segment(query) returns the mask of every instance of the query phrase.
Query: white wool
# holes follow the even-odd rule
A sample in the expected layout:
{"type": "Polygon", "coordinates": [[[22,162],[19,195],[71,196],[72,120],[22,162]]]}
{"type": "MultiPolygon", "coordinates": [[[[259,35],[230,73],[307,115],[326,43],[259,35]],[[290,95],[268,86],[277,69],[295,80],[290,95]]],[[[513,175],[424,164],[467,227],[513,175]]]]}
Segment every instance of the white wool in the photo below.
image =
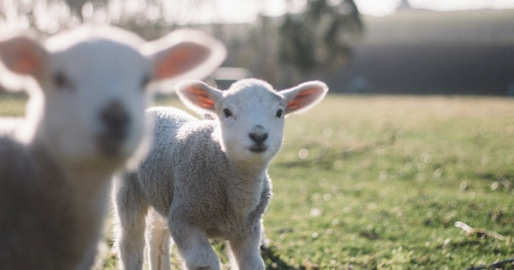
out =
{"type": "Polygon", "coordinates": [[[268,164],[278,152],[283,141],[284,115],[308,108],[321,100],[328,90],[325,84],[318,82],[308,82],[285,91],[276,91],[268,84],[259,80],[249,79],[237,82],[228,91],[221,91],[200,82],[185,82],[178,85],[177,94],[186,105],[201,114],[208,113],[215,116],[215,120],[199,120],[178,109],[158,107],[147,110],[147,114],[154,119],[153,137],[149,154],[136,171],[126,173],[115,182],[114,197],[118,219],[116,242],[120,255],[122,269],[142,269],[144,244],[145,217],[151,206],[148,228],[148,241],[151,269],[169,269],[169,249],[168,240],[170,233],[185,261],[187,269],[219,269],[219,261],[209,243],[210,238],[228,239],[232,256],[232,269],[263,269],[264,265],[259,253],[262,217],[271,196],[271,183],[267,173],[268,164]]]}

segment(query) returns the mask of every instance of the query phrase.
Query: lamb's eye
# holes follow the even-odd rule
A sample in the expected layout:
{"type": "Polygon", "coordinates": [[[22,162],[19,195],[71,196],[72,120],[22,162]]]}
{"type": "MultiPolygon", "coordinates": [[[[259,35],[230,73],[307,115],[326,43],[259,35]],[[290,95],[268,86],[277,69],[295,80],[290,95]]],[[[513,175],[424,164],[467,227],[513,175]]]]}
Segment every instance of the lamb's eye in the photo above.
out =
{"type": "Polygon", "coordinates": [[[228,109],[226,107],[223,111],[226,118],[233,116],[232,112],[228,109]]]}
{"type": "Polygon", "coordinates": [[[151,77],[148,75],[147,75],[143,77],[141,81],[141,86],[143,90],[146,88],[151,81],[151,77]]]}
{"type": "Polygon", "coordinates": [[[277,110],[276,115],[276,117],[280,118],[283,114],[283,110],[282,109],[278,109],[280,110],[277,110]]]}
{"type": "Polygon", "coordinates": [[[62,72],[56,72],[53,78],[53,81],[55,85],[58,89],[70,89],[72,88],[72,84],[66,75],[62,72]]]}

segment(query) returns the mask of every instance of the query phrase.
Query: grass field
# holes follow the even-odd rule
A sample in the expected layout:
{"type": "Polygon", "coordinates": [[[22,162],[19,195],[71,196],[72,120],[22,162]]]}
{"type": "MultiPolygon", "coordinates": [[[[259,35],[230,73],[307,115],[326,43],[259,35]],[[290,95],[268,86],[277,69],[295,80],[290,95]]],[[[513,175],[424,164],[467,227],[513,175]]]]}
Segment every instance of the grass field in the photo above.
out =
{"type": "MultiPolygon", "coordinates": [[[[270,244],[264,256],[268,269],[462,269],[491,264],[514,257],[514,99],[459,97],[359,96],[345,96],[331,95],[320,105],[305,114],[291,116],[287,121],[283,148],[270,167],[269,173],[273,181],[273,198],[264,220],[270,244]],[[486,230],[468,235],[461,229],[454,226],[457,221],[486,230]]],[[[20,115],[23,110],[23,99],[8,99],[0,97],[0,115],[20,115]]],[[[115,269],[116,261],[109,252],[103,269],[115,269]]],[[[489,269],[514,269],[514,265],[510,262],[489,269]]],[[[159,104],[178,104],[176,100],[160,100],[159,104]]]]}

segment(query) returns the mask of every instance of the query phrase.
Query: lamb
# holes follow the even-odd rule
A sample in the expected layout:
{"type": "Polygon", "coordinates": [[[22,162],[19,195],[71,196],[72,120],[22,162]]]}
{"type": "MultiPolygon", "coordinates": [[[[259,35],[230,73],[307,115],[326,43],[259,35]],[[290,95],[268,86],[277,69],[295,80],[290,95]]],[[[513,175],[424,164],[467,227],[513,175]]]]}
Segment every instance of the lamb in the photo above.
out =
{"type": "MultiPolygon", "coordinates": [[[[55,270],[90,269],[93,263],[109,199],[112,175],[130,161],[145,153],[144,144],[147,123],[144,112],[150,96],[147,92],[148,83],[187,77],[199,79],[211,72],[225,58],[225,51],[221,43],[206,35],[193,31],[179,31],[152,42],[146,42],[131,33],[112,27],[83,27],[49,38],[43,45],[26,36],[14,36],[0,41],[0,59],[5,72],[25,76],[29,86],[30,96],[26,119],[18,120],[6,119],[4,123],[15,121],[25,124],[21,128],[6,127],[0,134],[0,269],[6,270],[19,269],[51,269],[55,270]]],[[[8,73],[0,73],[3,78],[8,73]]]]}
{"type": "Polygon", "coordinates": [[[119,251],[122,269],[142,269],[145,240],[145,225],[147,221],[147,239],[151,269],[169,269],[169,240],[170,234],[185,262],[186,269],[220,269],[219,261],[209,243],[210,238],[228,240],[231,251],[232,269],[265,269],[259,250],[262,217],[271,196],[271,183],[267,173],[268,164],[278,152],[282,144],[285,115],[305,111],[321,100],[329,89],[325,84],[317,81],[307,82],[287,90],[276,91],[266,82],[255,79],[246,79],[234,83],[228,91],[221,91],[198,81],[181,82],[176,89],[179,98],[185,105],[200,114],[208,113],[215,116],[216,120],[199,120],[180,110],[168,107],[152,107],[146,111],[154,120],[153,140],[149,154],[136,170],[128,172],[114,182],[114,199],[118,220],[115,244],[119,251]]]}
{"type": "Polygon", "coordinates": [[[0,120],[0,134],[14,134],[19,126],[23,125],[24,123],[24,119],[17,117],[1,117],[0,120]]]}

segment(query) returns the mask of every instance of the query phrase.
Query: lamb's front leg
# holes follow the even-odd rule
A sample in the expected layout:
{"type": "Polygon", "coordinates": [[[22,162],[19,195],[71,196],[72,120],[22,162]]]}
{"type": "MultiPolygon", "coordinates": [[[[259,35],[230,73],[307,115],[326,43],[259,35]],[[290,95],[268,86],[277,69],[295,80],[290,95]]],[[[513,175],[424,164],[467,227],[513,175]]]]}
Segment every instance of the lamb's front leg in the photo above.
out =
{"type": "Polygon", "coordinates": [[[147,216],[147,240],[148,252],[150,263],[150,270],[170,270],[170,255],[169,240],[170,236],[168,228],[167,220],[163,217],[157,212],[152,208],[147,216]]]}
{"type": "Polygon", "coordinates": [[[170,219],[168,223],[173,240],[179,250],[185,261],[186,268],[190,270],[220,270],[220,264],[219,260],[211,246],[208,237],[205,232],[189,224],[175,220],[170,219]]]}
{"type": "Polygon", "coordinates": [[[261,238],[260,231],[260,226],[259,229],[254,230],[253,232],[245,237],[235,239],[231,239],[229,242],[232,255],[231,258],[232,269],[247,270],[260,270],[264,269],[264,263],[261,257],[260,252],[260,242],[261,238]]]}
{"type": "Polygon", "coordinates": [[[149,205],[143,202],[139,193],[135,187],[133,181],[129,181],[128,178],[123,180],[119,179],[115,181],[114,195],[115,211],[117,214],[117,220],[115,246],[116,247],[120,258],[119,265],[121,270],[139,270],[143,269],[144,252],[145,218],[149,205]]]}

